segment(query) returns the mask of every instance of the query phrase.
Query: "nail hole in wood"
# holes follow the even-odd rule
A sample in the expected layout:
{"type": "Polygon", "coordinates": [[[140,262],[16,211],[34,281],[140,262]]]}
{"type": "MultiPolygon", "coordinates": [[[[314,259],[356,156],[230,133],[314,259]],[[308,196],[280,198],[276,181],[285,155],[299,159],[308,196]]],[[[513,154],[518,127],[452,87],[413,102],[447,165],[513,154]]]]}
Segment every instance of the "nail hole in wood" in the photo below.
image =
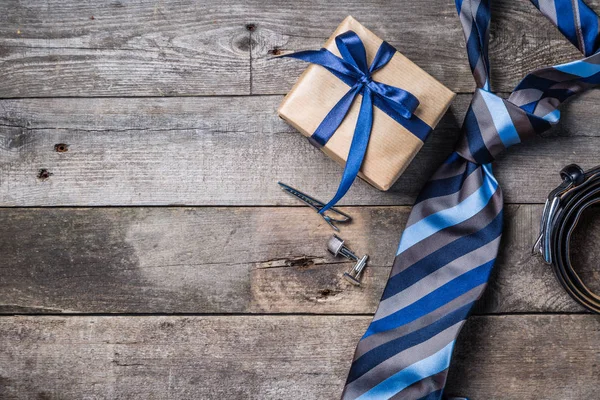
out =
{"type": "Polygon", "coordinates": [[[56,152],[63,153],[68,151],[69,145],[64,143],[58,143],[60,144],[55,144],[54,148],[56,152]]]}
{"type": "Polygon", "coordinates": [[[53,175],[48,169],[43,168],[38,170],[37,178],[41,180],[45,180],[49,178],[49,177],[53,175]]]}

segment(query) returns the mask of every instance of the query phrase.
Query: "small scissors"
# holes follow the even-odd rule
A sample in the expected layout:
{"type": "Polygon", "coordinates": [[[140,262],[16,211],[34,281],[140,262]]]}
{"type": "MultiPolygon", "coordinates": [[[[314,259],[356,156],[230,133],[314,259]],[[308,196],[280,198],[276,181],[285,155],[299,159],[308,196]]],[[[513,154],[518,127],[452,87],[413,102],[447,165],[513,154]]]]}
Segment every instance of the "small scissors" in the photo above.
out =
{"type": "Polygon", "coordinates": [[[309,196],[292,187],[281,182],[277,182],[284,191],[300,200],[317,212],[335,231],[339,232],[339,228],[333,223],[341,223],[349,222],[353,219],[349,215],[335,208],[331,208],[323,214],[318,213],[326,204],[309,196]],[[335,218],[334,215],[338,215],[335,218]]]}

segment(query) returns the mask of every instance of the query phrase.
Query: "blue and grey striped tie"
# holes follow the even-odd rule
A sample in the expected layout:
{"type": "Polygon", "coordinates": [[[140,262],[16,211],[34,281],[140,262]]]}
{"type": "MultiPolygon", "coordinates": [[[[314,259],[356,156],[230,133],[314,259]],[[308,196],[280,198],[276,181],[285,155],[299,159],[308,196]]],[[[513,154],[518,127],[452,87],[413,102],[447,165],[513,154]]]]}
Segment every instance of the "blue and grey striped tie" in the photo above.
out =
{"type": "Polygon", "coordinates": [[[463,125],[463,135],[456,150],[427,183],[417,199],[402,236],[390,277],[373,320],[357,347],[354,360],[344,390],[343,399],[441,399],[455,340],[474,303],[483,293],[497,254],[502,230],[503,199],[501,190],[492,172],[491,164],[495,157],[507,147],[548,129],[559,121],[558,106],[569,97],[600,83],[600,41],[598,16],[580,0],[531,0],[587,58],[575,62],[537,70],[524,78],[507,100],[490,93],[488,47],[490,14],[490,0],[455,0],[465,35],[469,61],[477,86],[463,125]]]}

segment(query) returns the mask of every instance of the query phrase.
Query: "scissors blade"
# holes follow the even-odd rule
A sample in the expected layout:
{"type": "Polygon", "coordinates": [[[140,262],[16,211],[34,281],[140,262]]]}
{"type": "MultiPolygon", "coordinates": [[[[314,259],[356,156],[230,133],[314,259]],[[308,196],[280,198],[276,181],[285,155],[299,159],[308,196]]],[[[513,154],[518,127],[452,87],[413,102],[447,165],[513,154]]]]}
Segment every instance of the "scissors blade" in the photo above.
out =
{"type": "Polygon", "coordinates": [[[323,203],[309,196],[290,186],[282,182],[278,182],[281,188],[289,194],[295,197],[301,201],[308,205],[318,212],[324,205],[323,203]]]}
{"type": "Polygon", "coordinates": [[[335,226],[334,222],[342,223],[351,221],[351,216],[335,208],[332,208],[327,211],[327,213],[340,215],[342,217],[335,218],[330,215],[322,214],[318,212],[326,205],[324,203],[282,182],[278,182],[278,185],[286,192],[306,204],[314,210],[335,230],[339,233],[339,228],[335,226]]]}

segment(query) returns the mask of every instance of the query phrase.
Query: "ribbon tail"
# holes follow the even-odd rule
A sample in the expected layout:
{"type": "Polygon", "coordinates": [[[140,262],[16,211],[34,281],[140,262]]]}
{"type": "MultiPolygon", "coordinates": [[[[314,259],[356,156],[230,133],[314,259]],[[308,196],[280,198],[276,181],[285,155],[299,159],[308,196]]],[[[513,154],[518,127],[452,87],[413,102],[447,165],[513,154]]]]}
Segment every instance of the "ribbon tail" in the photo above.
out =
{"type": "Polygon", "coordinates": [[[297,52],[280,56],[280,58],[293,58],[319,65],[327,69],[350,86],[354,85],[356,81],[362,74],[358,67],[345,60],[338,57],[326,49],[322,49],[318,50],[309,50],[297,52]]]}
{"type": "Polygon", "coordinates": [[[319,148],[324,146],[334,134],[347,114],[354,100],[360,89],[359,85],[351,88],[329,112],[317,128],[310,138],[310,141],[319,148]]]}
{"type": "Polygon", "coordinates": [[[323,215],[329,209],[335,205],[347,192],[356,178],[362,164],[367,148],[371,132],[373,120],[373,111],[372,92],[366,88],[363,92],[361,107],[353,138],[346,163],[341,181],[335,196],[318,212],[323,215]]]}

